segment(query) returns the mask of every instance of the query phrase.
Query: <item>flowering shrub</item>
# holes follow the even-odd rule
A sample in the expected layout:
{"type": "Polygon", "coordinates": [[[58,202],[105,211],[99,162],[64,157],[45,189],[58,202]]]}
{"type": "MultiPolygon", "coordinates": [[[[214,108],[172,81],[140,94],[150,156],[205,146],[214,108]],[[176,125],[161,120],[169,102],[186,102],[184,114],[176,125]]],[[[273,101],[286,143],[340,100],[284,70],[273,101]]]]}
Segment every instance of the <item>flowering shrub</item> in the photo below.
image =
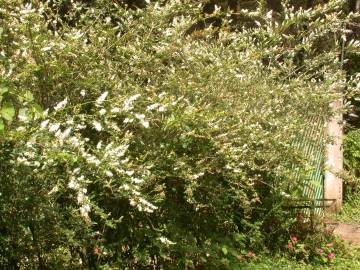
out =
{"type": "Polygon", "coordinates": [[[214,14],[223,20],[223,28],[208,27],[194,34],[188,31],[205,16],[198,4],[170,1],[161,5],[155,3],[142,10],[131,10],[109,1],[96,1],[92,3],[53,1],[18,1],[0,0],[1,39],[4,46],[0,50],[2,89],[10,89],[11,93],[2,104],[3,112],[0,127],[3,132],[0,142],[0,203],[2,207],[0,211],[0,264],[6,267],[87,269],[96,267],[106,269],[147,269],[151,267],[225,269],[242,253],[249,259],[254,257],[253,249],[272,239],[263,232],[270,229],[282,230],[283,216],[276,216],[275,206],[281,203],[283,192],[296,194],[301,183],[294,183],[290,173],[294,164],[304,168],[308,166],[293,143],[299,131],[303,130],[312,116],[326,117],[334,89],[345,85],[335,44],[342,31],[341,24],[351,19],[342,13],[342,1],[332,1],[327,5],[295,14],[290,7],[284,6],[284,20],[278,22],[272,13],[259,8],[255,11],[242,11],[243,16],[256,20],[256,27],[230,32],[231,24],[224,10],[216,9],[214,14]],[[322,52],[316,51],[314,47],[319,38],[329,39],[335,45],[322,52]],[[302,66],[294,60],[300,51],[304,51],[302,66]],[[22,92],[32,94],[29,100],[22,99],[22,92]],[[307,32],[300,27],[300,23],[307,24],[307,32]]]}
{"type": "Polygon", "coordinates": [[[291,235],[286,245],[287,255],[291,258],[315,264],[327,265],[336,263],[335,261],[338,256],[343,258],[346,253],[346,248],[344,242],[335,235],[328,227],[324,229],[319,229],[315,231],[309,231],[306,233],[303,231],[300,237],[296,235],[291,235]]]}

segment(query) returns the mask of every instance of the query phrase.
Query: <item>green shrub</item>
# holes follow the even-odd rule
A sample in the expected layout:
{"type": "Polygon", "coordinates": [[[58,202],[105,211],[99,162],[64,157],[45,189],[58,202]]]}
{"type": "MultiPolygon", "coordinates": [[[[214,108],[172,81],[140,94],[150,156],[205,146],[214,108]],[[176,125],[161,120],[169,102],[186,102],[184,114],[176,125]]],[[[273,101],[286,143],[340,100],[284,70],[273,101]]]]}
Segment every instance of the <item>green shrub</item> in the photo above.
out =
{"type": "Polygon", "coordinates": [[[359,170],[360,162],[360,135],[359,130],[352,130],[346,134],[344,141],[344,166],[347,172],[348,172],[347,177],[343,178],[346,180],[345,185],[346,183],[345,190],[347,195],[351,196],[351,194],[358,191],[358,185],[360,174],[359,170]]]}
{"type": "Polygon", "coordinates": [[[224,21],[221,28],[210,27],[191,34],[187,31],[205,16],[197,3],[172,1],[162,4],[153,4],[142,10],[129,10],[109,1],[97,1],[87,4],[69,1],[35,2],[25,5],[20,1],[0,0],[0,19],[2,23],[1,79],[15,96],[6,96],[12,105],[2,100],[2,108],[14,107],[11,113],[17,120],[3,118],[1,143],[0,184],[0,263],[4,268],[75,269],[214,269],[231,269],[244,254],[276,245],[278,238],[289,229],[289,217],[281,209],[283,191],[294,195],[301,190],[301,183],[294,182],[291,171],[294,165],[306,169],[309,165],[293,143],[298,133],[314,123],[308,121],[314,116],[326,117],[334,89],[344,85],[336,43],[342,32],[341,26],[349,19],[342,12],[342,1],[334,1],[313,10],[300,10],[297,14],[284,5],[284,20],[276,22],[271,13],[260,9],[253,12],[243,10],[243,15],[257,21],[257,27],[231,32],[226,13],[218,9],[214,15],[224,21]],[[319,39],[328,41],[328,45],[321,53],[315,48],[319,39]],[[31,93],[35,101],[18,101],[24,93],[31,93]],[[66,2],[66,15],[58,13],[66,2]],[[301,67],[297,60],[301,53],[301,67]]]}

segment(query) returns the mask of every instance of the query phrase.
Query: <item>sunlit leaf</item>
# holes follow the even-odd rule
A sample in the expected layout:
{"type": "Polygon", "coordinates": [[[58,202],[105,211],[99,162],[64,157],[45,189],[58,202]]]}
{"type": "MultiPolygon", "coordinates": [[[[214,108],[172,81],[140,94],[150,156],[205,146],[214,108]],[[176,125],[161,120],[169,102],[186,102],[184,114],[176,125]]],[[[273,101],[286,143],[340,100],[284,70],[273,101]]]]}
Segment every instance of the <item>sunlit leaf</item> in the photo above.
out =
{"type": "Polygon", "coordinates": [[[26,91],[24,95],[24,99],[25,101],[30,102],[34,100],[33,94],[29,91],[26,91]]]}
{"type": "Polygon", "coordinates": [[[4,102],[0,111],[1,116],[6,120],[8,121],[12,121],[15,115],[15,109],[12,103],[8,101],[7,101],[5,102],[4,102]]]}
{"type": "Polygon", "coordinates": [[[36,103],[32,105],[32,111],[33,111],[35,115],[41,115],[43,113],[43,109],[42,108],[39,104],[36,103]]]}
{"type": "Polygon", "coordinates": [[[0,88],[0,95],[4,95],[3,94],[8,92],[8,87],[7,87],[3,85],[1,85],[0,88]]]}

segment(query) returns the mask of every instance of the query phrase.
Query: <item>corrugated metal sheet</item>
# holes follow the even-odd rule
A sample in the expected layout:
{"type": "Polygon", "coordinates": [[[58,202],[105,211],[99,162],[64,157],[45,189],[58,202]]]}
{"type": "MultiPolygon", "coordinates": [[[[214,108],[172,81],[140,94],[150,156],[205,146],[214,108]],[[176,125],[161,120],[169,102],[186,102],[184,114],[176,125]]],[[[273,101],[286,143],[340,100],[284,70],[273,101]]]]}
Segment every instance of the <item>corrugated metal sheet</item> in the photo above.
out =
{"type": "Polygon", "coordinates": [[[295,176],[294,176],[297,183],[302,183],[303,186],[301,194],[301,198],[293,198],[296,199],[300,199],[312,201],[312,205],[317,206],[314,213],[321,214],[323,209],[318,206],[321,206],[324,192],[324,176],[323,172],[324,154],[324,119],[314,117],[310,121],[308,127],[304,128],[304,132],[299,134],[298,138],[294,143],[295,146],[301,154],[307,160],[308,168],[305,170],[296,170],[295,176]]]}

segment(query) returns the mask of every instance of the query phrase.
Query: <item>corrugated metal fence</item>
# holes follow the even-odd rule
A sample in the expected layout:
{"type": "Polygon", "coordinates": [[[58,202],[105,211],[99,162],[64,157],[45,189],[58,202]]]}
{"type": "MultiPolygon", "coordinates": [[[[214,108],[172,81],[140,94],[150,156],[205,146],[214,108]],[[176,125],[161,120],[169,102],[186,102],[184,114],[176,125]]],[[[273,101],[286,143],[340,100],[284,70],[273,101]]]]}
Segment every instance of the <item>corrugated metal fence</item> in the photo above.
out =
{"type": "MultiPolygon", "coordinates": [[[[297,183],[302,183],[303,186],[302,191],[301,198],[295,198],[300,200],[307,201],[312,206],[315,213],[320,214],[322,213],[324,204],[323,200],[324,188],[324,175],[323,171],[325,142],[324,144],[324,119],[318,117],[314,117],[309,121],[309,126],[305,127],[303,132],[299,134],[294,144],[297,149],[306,160],[308,167],[304,170],[296,170],[294,178],[297,183]]],[[[307,212],[310,210],[304,210],[307,212]]]]}

